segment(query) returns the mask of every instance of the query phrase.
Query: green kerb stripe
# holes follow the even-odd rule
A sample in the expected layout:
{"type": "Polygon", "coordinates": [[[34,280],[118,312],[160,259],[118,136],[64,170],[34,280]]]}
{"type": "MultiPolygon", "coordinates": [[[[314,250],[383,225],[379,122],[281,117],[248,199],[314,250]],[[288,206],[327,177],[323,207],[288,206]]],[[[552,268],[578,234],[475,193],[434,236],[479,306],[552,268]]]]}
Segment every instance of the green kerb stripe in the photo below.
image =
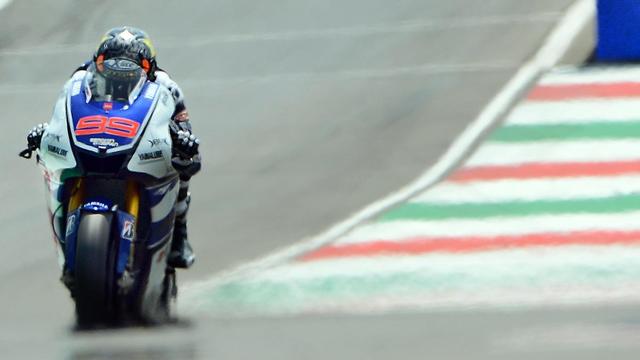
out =
{"type": "Polygon", "coordinates": [[[640,138],[640,117],[638,122],[599,122],[575,124],[545,125],[507,125],[497,129],[492,134],[488,140],[498,142],[520,142],[546,140],[564,140],[587,139],[617,139],[640,138]]]}
{"type": "Polygon", "coordinates": [[[524,216],[548,214],[581,213],[611,213],[640,210],[640,195],[626,195],[620,196],[603,198],[560,200],[549,200],[526,202],[476,203],[446,204],[422,203],[407,203],[382,215],[380,221],[408,220],[434,220],[456,218],[477,218],[507,216],[524,216]]]}

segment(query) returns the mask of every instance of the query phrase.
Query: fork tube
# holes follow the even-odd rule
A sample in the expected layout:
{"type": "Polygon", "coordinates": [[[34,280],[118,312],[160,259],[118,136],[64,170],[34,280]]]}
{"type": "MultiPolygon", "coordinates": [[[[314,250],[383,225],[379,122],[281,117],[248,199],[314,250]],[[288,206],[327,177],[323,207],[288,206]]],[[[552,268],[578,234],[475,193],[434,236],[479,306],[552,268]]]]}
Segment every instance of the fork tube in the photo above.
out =
{"type": "Polygon", "coordinates": [[[82,178],[77,178],[79,179],[74,180],[74,184],[72,185],[71,194],[69,201],[68,208],[68,213],[72,212],[82,205],[84,194],[84,182],[82,178]]]}
{"type": "Polygon", "coordinates": [[[137,242],[137,231],[139,210],[140,200],[140,193],[139,188],[137,183],[131,180],[128,180],[126,186],[126,210],[129,214],[133,216],[135,220],[134,225],[134,240],[131,244],[130,253],[128,262],[130,267],[132,267],[134,258],[135,248],[135,242],[137,242]]]}

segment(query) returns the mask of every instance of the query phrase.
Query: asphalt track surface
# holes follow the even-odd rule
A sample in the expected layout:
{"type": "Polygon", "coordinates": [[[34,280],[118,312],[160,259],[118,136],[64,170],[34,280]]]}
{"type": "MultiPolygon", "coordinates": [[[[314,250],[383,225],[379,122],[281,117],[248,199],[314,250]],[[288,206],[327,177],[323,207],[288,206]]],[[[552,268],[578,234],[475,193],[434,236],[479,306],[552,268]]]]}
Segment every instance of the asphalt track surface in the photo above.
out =
{"type": "Polygon", "coordinates": [[[0,106],[3,118],[0,197],[4,209],[0,214],[0,350],[2,358],[67,359],[120,358],[164,359],[215,358],[366,358],[370,359],[442,357],[449,358],[592,358],[633,356],[639,345],[640,314],[632,308],[595,308],[361,316],[335,315],[280,318],[189,318],[178,326],[156,329],[131,329],[82,334],[72,332],[72,304],[61,284],[45,215],[42,178],[33,163],[17,159],[27,128],[48,118],[58,90],[74,66],[89,56],[102,32],[112,26],[131,23],[146,29],[155,38],[161,64],[183,86],[197,134],[204,139],[205,169],[193,182],[194,201],[190,218],[190,233],[199,258],[196,267],[179,275],[182,283],[200,279],[318,233],[370,203],[408,183],[436,161],[454,139],[538,47],[571,0],[520,1],[516,0],[469,1],[465,0],[234,1],[132,2],[17,0],[0,12],[0,106]]]}

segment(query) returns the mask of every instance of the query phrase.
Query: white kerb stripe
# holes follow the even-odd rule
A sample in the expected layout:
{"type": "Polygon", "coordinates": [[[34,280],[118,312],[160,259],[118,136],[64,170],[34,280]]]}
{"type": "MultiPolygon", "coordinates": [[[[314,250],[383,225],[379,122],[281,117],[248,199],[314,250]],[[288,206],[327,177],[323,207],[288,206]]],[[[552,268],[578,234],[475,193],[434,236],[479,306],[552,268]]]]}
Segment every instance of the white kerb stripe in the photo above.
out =
{"type": "Polygon", "coordinates": [[[640,100],[636,99],[612,100],[591,100],[586,100],[559,102],[525,102],[516,107],[507,118],[506,124],[511,125],[535,125],[568,124],[616,121],[640,121],[640,100]]]}
{"type": "Polygon", "coordinates": [[[387,221],[373,223],[357,228],[347,235],[339,239],[335,244],[344,244],[365,243],[380,240],[401,242],[415,237],[487,237],[525,235],[530,234],[593,231],[640,231],[640,210],[632,212],[597,214],[554,214],[511,217],[497,217],[466,219],[456,219],[421,221],[417,220],[387,221]]]}
{"type": "Polygon", "coordinates": [[[410,200],[414,203],[437,203],[441,204],[462,203],[482,203],[570,199],[610,197],[631,194],[640,194],[640,176],[613,176],[609,177],[588,177],[552,179],[554,178],[517,180],[480,181],[464,183],[448,182],[441,183],[410,200]]]}
{"type": "Polygon", "coordinates": [[[617,67],[587,68],[562,68],[548,74],[542,78],[539,84],[544,85],[560,85],[583,84],[611,83],[630,82],[640,82],[640,67],[636,66],[615,66],[617,67]]]}
{"type": "Polygon", "coordinates": [[[545,141],[522,143],[487,143],[481,146],[465,165],[474,166],[514,165],[532,163],[592,162],[602,162],[636,160],[640,160],[640,140],[613,140],[591,141],[545,141]]]}
{"type": "Polygon", "coordinates": [[[564,17],[551,31],[538,52],[518,70],[516,74],[500,91],[454,142],[453,144],[436,163],[412,183],[363,209],[348,219],[336,224],[321,234],[286,248],[276,251],[264,257],[222,273],[200,283],[189,284],[186,288],[186,295],[190,289],[207,288],[238,274],[265,269],[289,260],[301,254],[332,242],[355,226],[361,224],[382,211],[407,199],[417,192],[429,187],[438,181],[464,158],[480,137],[499,120],[523,90],[542,72],[554,66],[568,49],[576,37],[593,17],[596,9],[592,0],[576,0],[568,9],[564,17]]]}

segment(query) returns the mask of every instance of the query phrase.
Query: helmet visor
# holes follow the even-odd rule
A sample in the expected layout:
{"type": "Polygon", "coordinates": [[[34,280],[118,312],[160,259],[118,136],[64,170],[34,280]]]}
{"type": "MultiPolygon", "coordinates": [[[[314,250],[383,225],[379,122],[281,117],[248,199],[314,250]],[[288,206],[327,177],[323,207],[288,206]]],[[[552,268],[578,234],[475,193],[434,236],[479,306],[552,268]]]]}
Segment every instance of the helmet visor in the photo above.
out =
{"type": "Polygon", "coordinates": [[[113,58],[97,64],[93,63],[88,70],[88,75],[86,79],[90,90],[92,99],[96,101],[125,101],[132,103],[138,96],[147,78],[143,69],[131,60],[119,58],[113,58]]]}

